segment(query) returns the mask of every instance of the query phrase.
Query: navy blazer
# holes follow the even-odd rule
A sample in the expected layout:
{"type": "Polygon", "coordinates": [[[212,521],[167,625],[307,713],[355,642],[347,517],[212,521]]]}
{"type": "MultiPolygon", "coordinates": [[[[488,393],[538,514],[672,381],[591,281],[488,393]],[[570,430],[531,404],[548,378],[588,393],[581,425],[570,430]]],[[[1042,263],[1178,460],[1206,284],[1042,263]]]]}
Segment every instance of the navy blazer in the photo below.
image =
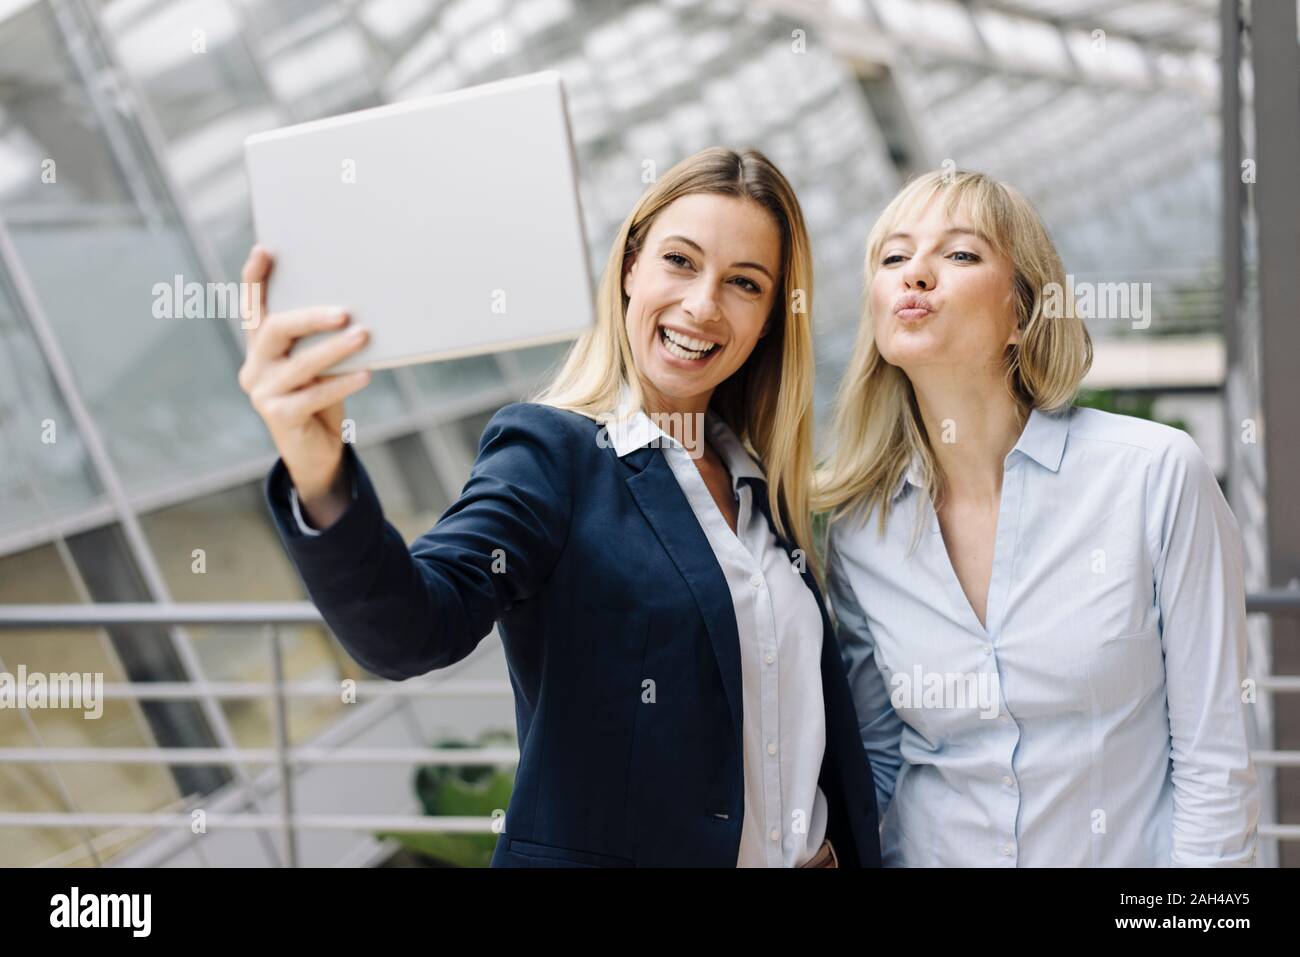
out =
{"type": "MultiPolygon", "coordinates": [[[[359,663],[377,675],[400,681],[463,660],[498,622],[514,694],[520,759],[504,828],[492,857],[492,866],[736,866],[743,814],[742,685],[738,630],[729,588],[703,530],[662,453],[647,446],[620,459],[608,441],[598,441],[599,424],[579,414],[531,403],[513,403],[496,412],[482,434],[477,459],[460,496],[430,531],[408,546],[384,517],[376,493],[351,445],[345,446],[345,464],[356,481],[356,497],[342,516],[319,536],[302,535],[291,513],[287,470],[279,459],[267,477],[266,492],[280,535],[314,602],[341,643],[359,663]],[[642,700],[646,681],[654,682],[653,703],[642,700]]],[[[827,742],[819,782],[828,804],[828,832],[842,867],[881,865],[874,785],[832,625],[813,576],[802,574],[816,598],[823,622],[821,665],[827,742]]],[[[755,481],[754,498],[771,524],[762,481],[755,481]]]]}

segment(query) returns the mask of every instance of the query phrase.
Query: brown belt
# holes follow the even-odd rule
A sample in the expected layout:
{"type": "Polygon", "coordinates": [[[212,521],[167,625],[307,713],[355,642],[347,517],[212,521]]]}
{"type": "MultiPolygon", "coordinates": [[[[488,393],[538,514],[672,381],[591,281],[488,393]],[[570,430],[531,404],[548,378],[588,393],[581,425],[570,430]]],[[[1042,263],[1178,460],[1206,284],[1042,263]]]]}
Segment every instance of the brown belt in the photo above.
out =
{"type": "Polygon", "coordinates": [[[799,866],[803,868],[838,868],[838,860],[830,841],[826,838],[811,858],[799,866]]]}

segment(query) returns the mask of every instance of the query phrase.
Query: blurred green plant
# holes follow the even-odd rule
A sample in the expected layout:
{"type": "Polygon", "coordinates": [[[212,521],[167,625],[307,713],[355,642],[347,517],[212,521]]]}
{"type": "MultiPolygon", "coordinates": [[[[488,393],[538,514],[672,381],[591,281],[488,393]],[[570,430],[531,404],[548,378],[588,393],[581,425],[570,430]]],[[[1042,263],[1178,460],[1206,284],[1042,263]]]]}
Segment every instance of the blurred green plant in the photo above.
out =
{"type": "MultiPolygon", "coordinates": [[[[514,769],[483,765],[450,766],[442,765],[427,765],[416,768],[413,784],[424,814],[430,816],[490,817],[495,810],[504,810],[508,804],[514,782],[514,769]]],[[[380,840],[392,839],[419,856],[431,859],[430,866],[471,867],[488,867],[497,842],[496,834],[471,834],[380,832],[375,835],[380,840]]],[[[490,731],[483,733],[475,743],[452,739],[436,741],[432,746],[437,748],[508,747],[515,745],[515,735],[508,731],[490,731]]]]}
{"type": "Polygon", "coordinates": [[[1190,433],[1186,422],[1181,419],[1161,419],[1154,414],[1156,396],[1113,390],[1085,390],[1080,392],[1075,405],[1113,413],[1127,415],[1162,423],[1190,433]]]}

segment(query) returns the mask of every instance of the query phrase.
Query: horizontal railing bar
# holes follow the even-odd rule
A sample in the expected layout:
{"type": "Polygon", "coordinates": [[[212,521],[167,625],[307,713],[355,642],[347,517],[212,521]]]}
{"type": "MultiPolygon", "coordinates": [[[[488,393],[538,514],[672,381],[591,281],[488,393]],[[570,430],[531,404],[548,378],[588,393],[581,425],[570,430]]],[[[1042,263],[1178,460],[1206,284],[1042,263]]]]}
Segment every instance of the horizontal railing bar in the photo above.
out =
{"type": "MultiPolygon", "coordinates": [[[[104,683],[101,697],[106,700],[183,700],[210,697],[221,699],[256,699],[268,697],[275,688],[268,682],[210,682],[202,685],[192,682],[138,682],[134,683],[104,683]]],[[[360,698],[411,697],[437,696],[462,697],[512,696],[513,690],[508,681],[499,679],[464,679],[440,681],[416,681],[355,680],[348,688],[360,698]]],[[[315,681],[309,682],[286,683],[283,690],[286,697],[307,698],[340,696],[341,682],[315,681]]],[[[1261,677],[1255,682],[1258,690],[1273,693],[1300,693],[1300,674],[1261,677]]]]}
{"type": "Polygon", "coordinates": [[[89,604],[0,604],[0,628],[79,627],[96,627],[110,625],[208,625],[323,624],[323,618],[311,602],[242,602],[196,603],[110,602],[89,604]]]}
{"type": "MultiPolygon", "coordinates": [[[[84,627],[88,628],[112,625],[249,625],[272,624],[323,624],[323,618],[311,602],[245,602],[189,603],[110,602],[89,604],[0,604],[0,628],[84,627]]],[[[1247,612],[1300,616],[1300,589],[1272,589],[1246,596],[1247,612]]]]}
{"type": "MultiPolygon", "coordinates": [[[[255,699],[267,697],[274,689],[269,683],[247,682],[212,682],[201,686],[188,682],[157,682],[153,683],[104,683],[102,690],[102,698],[117,700],[185,700],[208,696],[220,699],[255,699]]],[[[367,680],[355,681],[353,686],[358,698],[445,696],[457,697],[512,696],[513,690],[508,681],[496,679],[467,679],[439,682],[400,682],[367,680]]],[[[339,682],[316,682],[285,683],[283,692],[288,698],[337,697],[341,691],[339,682]]],[[[1265,676],[1256,681],[1257,690],[1274,693],[1300,693],[1300,675],[1265,676]]]]}
{"type": "MultiPolygon", "coordinates": [[[[102,687],[102,698],[106,700],[183,700],[210,697],[221,699],[256,699],[268,697],[275,688],[268,682],[210,682],[201,685],[193,682],[152,682],[118,683],[106,682],[102,687]]],[[[360,698],[411,697],[465,697],[512,696],[513,690],[508,681],[499,679],[462,679],[441,681],[417,681],[355,680],[348,688],[360,698]]],[[[314,681],[286,683],[283,690],[287,697],[304,698],[340,696],[341,682],[314,681]]],[[[1263,676],[1255,681],[1257,690],[1273,693],[1300,693],[1300,675],[1263,676]]]]}
{"type": "MultiPolygon", "coordinates": [[[[386,831],[432,833],[493,833],[493,819],[489,817],[416,816],[404,815],[309,815],[293,815],[292,823],[295,829],[386,831]]],[[[0,812],[0,827],[172,827],[190,829],[196,821],[192,811],[185,813],[132,813],[0,812]]],[[[284,825],[280,815],[204,812],[204,826],[210,829],[273,829],[284,825]]]]}
{"type": "Polygon", "coordinates": [[[1257,765],[1276,767],[1300,767],[1300,750],[1281,750],[1277,751],[1254,751],[1251,755],[1257,765]]]}
{"type": "MultiPolygon", "coordinates": [[[[95,763],[185,765],[208,765],[232,763],[264,764],[278,761],[275,749],[179,748],[0,748],[0,763],[95,763]]],[[[518,748],[362,748],[332,749],[300,747],[288,749],[288,759],[295,764],[422,764],[452,766],[518,764],[518,748]]],[[[1300,750],[1252,751],[1255,764],[1274,767],[1300,767],[1300,750]]]]}
{"type": "MultiPolygon", "coordinates": [[[[253,682],[210,682],[201,686],[190,682],[104,683],[101,694],[105,699],[148,700],[181,700],[209,696],[221,699],[263,699],[274,691],[272,684],[253,682]]],[[[509,681],[497,679],[465,679],[437,682],[399,682],[376,680],[358,680],[348,687],[360,697],[411,697],[434,696],[470,697],[483,696],[512,696],[513,690],[509,681]]],[[[334,697],[340,694],[339,682],[316,681],[311,682],[286,683],[283,690],[286,697],[334,697]]],[[[1300,693],[1300,674],[1261,677],[1255,682],[1258,690],[1276,693],[1300,693]]]]}
{"type": "MultiPolygon", "coordinates": [[[[208,748],[57,748],[0,748],[0,765],[7,763],[89,763],[144,764],[200,766],[228,764],[272,764],[278,761],[276,749],[208,748]]],[[[288,760],[294,764],[341,765],[421,764],[447,766],[484,765],[513,765],[519,762],[518,748],[363,748],[333,749],[301,747],[287,749],[288,760]]]]}
{"type": "MultiPolygon", "coordinates": [[[[309,815],[294,815],[292,822],[295,829],[419,833],[495,833],[493,818],[487,817],[348,815],[309,815]]],[[[195,821],[193,813],[142,813],[0,812],[0,827],[28,828],[79,827],[132,827],[149,828],[170,827],[191,829],[195,821]]],[[[273,829],[283,825],[280,815],[204,812],[204,826],[210,829],[273,829]]],[[[1300,824],[1260,824],[1257,832],[1261,838],[1288,841],[1300,840],[1300,824]]]]}
{"type": "Polygon", "coordinates": [[[1248,594],[1246,598],[1247,613],[1262,613],[1289,616],[1300,615],[1300,589],[1271,589],[1260,593],[1248,594]]]}
{"type": "MultiPolygon", "coordinates": [[[[102,690],[104,699],[155,700],[191,699],[202,697],[225,699],[254,699],[268,697],[274,690],[273,684],[254,682],[208,682],[201,686],[188,682],[138,682],[134,683],[105,683],[102,690]]],[[[464,679],[433,682],[358,680],[349,685],[349,691],[355,690],[357,698],[444,696],[509,696],[513,693],[509,681],[497,679],[464,679]]],[[[282,690],[287,697],[338,697],[341,693],[340,682],[315,681],[311,682],[285,683],[282,690]]]]}

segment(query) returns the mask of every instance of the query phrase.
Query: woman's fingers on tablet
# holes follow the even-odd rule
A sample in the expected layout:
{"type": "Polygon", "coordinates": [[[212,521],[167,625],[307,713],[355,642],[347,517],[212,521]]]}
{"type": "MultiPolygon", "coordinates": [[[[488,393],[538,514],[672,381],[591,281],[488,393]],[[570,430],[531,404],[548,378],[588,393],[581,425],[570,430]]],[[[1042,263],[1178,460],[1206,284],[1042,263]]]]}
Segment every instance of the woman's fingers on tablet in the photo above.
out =
{"type": "MultiPolygon", "coordinates": [[[[270,394],[290,391],[310,379],[299,371],[302,363],[297,361],[299,357],[287,355],[294,342],[305,335],[337,328],[348,320],[346,311],[331,307],[312,307],[273,314],[265,319],[262,329],[250,338],[244,361],[237,378],[242,389],[251,396],[256,392],[270,394]]],[[[308,355],[322,343],[302,351],[308,355]]],[[[339,359],[335,357],[328,360],[325,366],[339,359]]]]}
{"type": "Polygon", "coordinates": [[[370,372],[366,370],[336,376],[324,377],[283,397],[280,410],[286,421],[293,422],[305,421],[320,412],[342,401],[348,396],[365,387],[370,382],[370,372]]]}
{"type": "Polygon", "coordinates": [[[241,271],[241,319],[248,341],[253,339],[266,316],[266,280],[272,265],[272,257],[261,245],[253,245],[241,271]]]}
{"type": "Polygon", "coordinates": [[[339,328],[349,320],[346,311],[336,307],[319,306],[298,309],[275,313],[265,318],[261,329],[252,340],[251,347],[260,359],[268,361],[284,357],[297,339],[313,333],[339,328]]]}
{"type": "Polygon", "coordinates": [[[363,347],[368,340],[369,332],[364,326],[358,326],[322,339],[296,351],[282,361],[277,363],[269,373],[269,386],[276,392],[287,393],[311,381],[330,367],[363,347]]]}

